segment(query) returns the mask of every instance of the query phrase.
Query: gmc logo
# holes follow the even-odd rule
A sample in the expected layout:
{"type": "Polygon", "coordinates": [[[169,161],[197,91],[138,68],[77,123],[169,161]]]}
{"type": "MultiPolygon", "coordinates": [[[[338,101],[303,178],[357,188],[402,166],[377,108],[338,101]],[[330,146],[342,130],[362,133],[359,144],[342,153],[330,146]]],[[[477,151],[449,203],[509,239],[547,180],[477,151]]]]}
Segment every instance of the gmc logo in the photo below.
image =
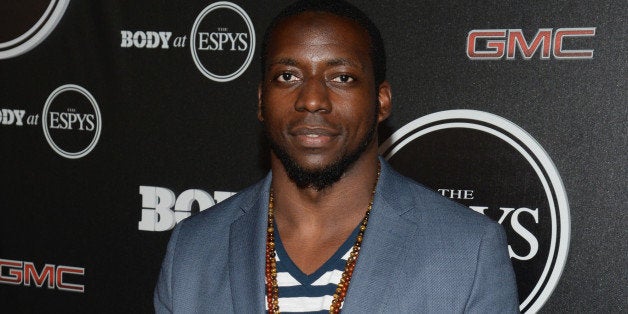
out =
{"type": "Polygon", "coordinates": [[[57,288],[59,290],[83,293],[85,289],[84,285],[80,284],[70,283],[69,276],[84,275],[85,271],[84,268],[68,266],[47,264],[39,272],[33,262],[26,262],[4,259],[0,259],[0,284],[20,285],[29,286],[32,284],[39,288],[45,285],[49,289],[57,288]]]}
{"type": "Polygon", "coordinates": [[[540,50],[540,59],[547,60],[552,56],[556,59],[593,59],[593,50],[569,50],[564,48],[565,41],[572,40],[582,37],[591,37],[595,35],[596,27],[589,27],[587,28],[561,28],[554,30],[550,28],[539,29],[535,36],[527,41],[521,29],[472,30],[468,33],[467,42],[466,53],[469,59],[474,60],[497,60],[502,59],[505,55],[507,60],[514,60],[517,51],[522,55],[525,60],[531,59],[536,52],[540,50]]]}

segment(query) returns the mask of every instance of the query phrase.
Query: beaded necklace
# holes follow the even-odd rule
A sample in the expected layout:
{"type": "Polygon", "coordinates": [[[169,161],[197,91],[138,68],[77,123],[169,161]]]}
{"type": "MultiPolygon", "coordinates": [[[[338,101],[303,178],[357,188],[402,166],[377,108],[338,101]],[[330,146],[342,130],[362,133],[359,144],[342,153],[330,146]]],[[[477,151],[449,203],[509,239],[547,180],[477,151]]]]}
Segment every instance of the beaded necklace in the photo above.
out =
{"type": "MultiPolygon", "coordinates": [[[[279,314],[279,297],[277,279],[277,271],[275,255],[274,226],[274,195],[272,187],[270,190],[268,214],[268,221],[266,245],[266,257],[265,276],[266,296],[269,314],[279,314]]],[[[347,292],[359,254],[361,245],[368,222],[374,199],[377,183],[380,173],[380,165],[378,162],[377,173],[377,177],[372,192],[369,204],[364,217],[359,227],[359,231],[347,261],[339,283],[335,291],[330,308],[329,313],[339,313],[347,292]]]]}

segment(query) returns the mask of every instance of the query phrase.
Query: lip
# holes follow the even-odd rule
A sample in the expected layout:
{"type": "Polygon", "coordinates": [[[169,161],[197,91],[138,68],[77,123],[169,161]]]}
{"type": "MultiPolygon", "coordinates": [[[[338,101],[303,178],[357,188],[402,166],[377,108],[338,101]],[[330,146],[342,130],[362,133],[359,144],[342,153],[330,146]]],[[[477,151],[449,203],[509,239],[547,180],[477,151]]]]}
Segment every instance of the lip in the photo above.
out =
{"type": "Polygon", "coordinates": [[[333,141],[335,137],[339,135],[339,132],[328,128],[316,126],[300,126],[294,128],[290,130],[289,134],[297,139],[297,142],[302,146],[308,148],[321,148],[333,141]]]}

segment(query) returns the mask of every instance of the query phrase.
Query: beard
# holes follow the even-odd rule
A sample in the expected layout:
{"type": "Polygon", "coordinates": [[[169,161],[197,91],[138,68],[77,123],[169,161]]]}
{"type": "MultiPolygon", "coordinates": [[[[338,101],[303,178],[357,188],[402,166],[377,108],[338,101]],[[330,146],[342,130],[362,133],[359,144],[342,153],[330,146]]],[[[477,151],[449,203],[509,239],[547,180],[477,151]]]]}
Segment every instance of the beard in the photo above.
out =
{"type": "Polygon", "coordinates": [[[268,129],[268,125],[264,122],[264,132],[272,150],[283,165],[289,178],[296,184],[298,188],[313,188],[319,191],[331,186],[339,180],[348,169],[361,157],[375,137],[378,122],[377,118],[380,106],[376,105],[375,115],[368,131],[360,141],[360,145],[353,150],[345,152],[329,165],[321,169],[307,169],[298,164],[295,158],[289,154],[286,148],[273,139],[268,129]]]}

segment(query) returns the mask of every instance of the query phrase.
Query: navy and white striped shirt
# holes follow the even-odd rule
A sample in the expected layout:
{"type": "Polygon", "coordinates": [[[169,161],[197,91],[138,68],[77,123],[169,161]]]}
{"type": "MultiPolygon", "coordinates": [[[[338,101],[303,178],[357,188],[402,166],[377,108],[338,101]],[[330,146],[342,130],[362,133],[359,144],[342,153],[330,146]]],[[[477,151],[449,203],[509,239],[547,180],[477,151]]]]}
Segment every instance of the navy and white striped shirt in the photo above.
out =
{"type": "Polygon", "coordinates": [[[360,228],[357,227],[331,258],[327,261],[317,270],[313,273],[309,275],[304,274],[293,262],[289,257],[281,241],[276,227],[275,229],[275,245],[277,265],[277,282],[279,289],[279,308],[282,313],[328,313],[337,285],[340,281],[346,262],[349,256],[360,228]]]}

